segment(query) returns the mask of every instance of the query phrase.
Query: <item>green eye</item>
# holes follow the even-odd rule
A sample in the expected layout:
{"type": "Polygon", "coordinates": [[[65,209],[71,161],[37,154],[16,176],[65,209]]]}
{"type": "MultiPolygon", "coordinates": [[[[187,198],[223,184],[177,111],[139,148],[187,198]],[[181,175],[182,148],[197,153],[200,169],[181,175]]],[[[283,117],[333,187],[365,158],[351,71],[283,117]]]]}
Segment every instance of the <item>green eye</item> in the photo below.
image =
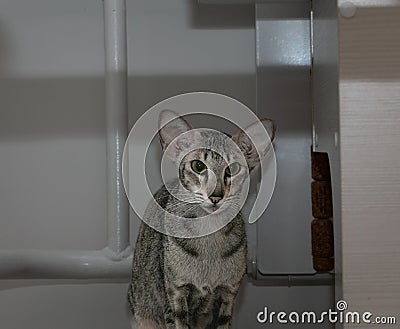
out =
{"type": "Polygon", "coordinates": [[[230,177],[230,176],[234,176],[234,175],[238,174],[241,168],[240,164],[237,162],[235,162],[228,166],[225,171],[226,175],[230,177]]]}
{"type": "Polygon", "coordinates": [[[198,160],[193,160],[191,163],[191,167],[193,170],[195,172],[199,174],[203,173],[207,168],[207,167],[202,161],[198,160]]]}

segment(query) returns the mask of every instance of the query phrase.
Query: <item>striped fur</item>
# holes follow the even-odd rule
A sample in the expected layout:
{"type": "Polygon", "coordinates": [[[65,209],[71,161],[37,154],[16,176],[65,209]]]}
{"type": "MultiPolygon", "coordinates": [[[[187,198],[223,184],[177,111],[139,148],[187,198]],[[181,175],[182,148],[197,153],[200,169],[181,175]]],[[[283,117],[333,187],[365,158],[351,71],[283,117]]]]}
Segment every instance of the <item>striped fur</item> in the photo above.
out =
{"type": "MultiPolygon", "coordinates": [[[[246,235],[244,222],[239,211],[234,219],[221,229],[211,234],[195,238],[179,238],[163,234],[148,225],[149,220],[163,221],[165,215],[162,209],[185,218],[197,218],[209,214],[216,205],[209,200],[210,191],[207,191],[209,177],[205,174],[197,174],[191,167],[192,160],[201,160],[215,175],[215,190],[210,192],[222,197],[220,203],[231,202],[230,207],[237,207],[238,200],[236,196],[240,194],[242,183],[248,174],[248,170],[240,170],[235,177],[237,184],[233,184],[227,172],[227,162],[237,161],[227,142],[226,135],[209,132],[194,135],[202,140],[203,147],[179,157],[190,142],[184,140],[169,152],[169,156],[183,159],[177,164],[179,171],[179,177],[161,188],[154,196],[145,213],[136,244],[133,260],[132,277],[128,292],[128,299],[131,310],[136,320],[137,329],[226,329],[231,328],[234,301],[246,269],[246,235]],[[166,189],[179,190],[180,201],[166,189]],[[184,200],[198,200],[197,206],[184,200]],[[217,145],[222,155],[213,151],[217,145]]],[[[176,116],[173,121],[163,126],[164,118],[160,118],[160,139],[164,150],[177,135],[192,129],[186,121],[176,116]]],[[[240,138],[241,132],[232,138],[237,144],[249,165],[252,147],[247,140],[240,138]]],[[[251,170],[258,159],[253,157],[251,170]]],[[[174,116],[173,112],[168,111],[167,116],[174,116]]]]}

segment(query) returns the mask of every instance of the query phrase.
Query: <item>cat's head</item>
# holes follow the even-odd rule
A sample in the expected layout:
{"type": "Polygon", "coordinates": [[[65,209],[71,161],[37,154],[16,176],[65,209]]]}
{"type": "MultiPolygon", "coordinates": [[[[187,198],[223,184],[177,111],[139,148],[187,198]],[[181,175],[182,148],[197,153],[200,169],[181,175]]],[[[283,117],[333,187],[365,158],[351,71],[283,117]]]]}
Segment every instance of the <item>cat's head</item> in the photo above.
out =
{"type": "Polygon", "coordinates": [[[244,182],[250,172],[259,165],[260,161],[259,153],[263,157],[270,148],[275,131],[273,121],[269,119],[264,119],[253,124],[231,136],[217,131],[206,129],[193,129],[189,123],[175,112],[169,110],[165,110],[160,113],[159,122],[159,134],[162,147],[164,151],[176,164],[180,181],[185,193],[180,195],[189,202],[196,203],[209,214],[221,208],[222,204],[236,204],[244,182]],[[266,129],[268,136],[264,133],[266,129]]]}

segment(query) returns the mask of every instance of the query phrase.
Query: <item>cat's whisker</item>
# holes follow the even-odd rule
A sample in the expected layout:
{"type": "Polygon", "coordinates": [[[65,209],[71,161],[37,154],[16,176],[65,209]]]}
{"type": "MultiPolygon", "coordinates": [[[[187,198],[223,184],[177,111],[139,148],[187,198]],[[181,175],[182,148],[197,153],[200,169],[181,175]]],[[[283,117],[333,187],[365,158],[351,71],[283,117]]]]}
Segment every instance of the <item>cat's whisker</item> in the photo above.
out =
{"type": "Polygon", "coordinates": [[[194,210],[198,207],[200,206],[198,205],[191,205],[193,206],[189,206],[188,209],[187,208],[183,214],[176,214],[176,216],[183,217],[185,217],[186,214],[194,210]]]}
{"type": "Polygon", "coordinates": [[[184,214],[180,217],[184,217],[187,213],[196,209],[200,206],[199,205],[195,205],[185,211],[184,214]]]}
{"type": "Polygon", "coordinates": [[[190,203],[194,201],[202,202],[203,200],[202,198],[193,196],[194,195],[182,194],[171,194],[173,195],[169,195],[157,198],[157,201],[163,200],[167,198],[176,199],[177,199],[181,202],[186,202],[190,203]]]}
{"type": "Polygon", "coordinates": [[[174,197],[175,196],[184,196],[189,194],[183,192],[181,193],[176,193],[168,194],[162,197],[157,197],[157,199],[161,199],[168,198],[172,196],[174,197]]]}
{"type": "Polygon", "coordinates": [[[187,207],[196,206],[199,204],[188,204],[184,203],[186,204],[179,203],[177,202],[176,204],[168,205],[167,210],[170,211],[175,212],[181,209],[187,207]]]}
{"type": "Polygon", "coordinates": [[[179,212],[180,211],[183,209],[188,208],[196,208],[200,205],[196,204],[191,205],[177,206],[173,208],[169,208],[168,210],[172,212],[178,214],[176,215],[180,215],[179,212]]]}
{"type": "Polygon", "coordinates": [[[179,204],[184,204],[199,203],[203,202],[203,200],[198,198],[190,197],[186,197],[183,199],[184,200],[175,198],[171,200],[170,205],[179,204]],[[196,202],[197,201],[199,202],[196,202]]]}

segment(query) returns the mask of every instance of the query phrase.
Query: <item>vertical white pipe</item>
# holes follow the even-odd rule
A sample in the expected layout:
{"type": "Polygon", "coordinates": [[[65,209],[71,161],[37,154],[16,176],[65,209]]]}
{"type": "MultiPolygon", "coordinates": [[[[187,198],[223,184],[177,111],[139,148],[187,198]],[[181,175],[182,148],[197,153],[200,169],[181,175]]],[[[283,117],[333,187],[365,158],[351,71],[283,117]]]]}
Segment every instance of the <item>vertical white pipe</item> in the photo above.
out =
{"type": "Polygon", "coordinates": [[[108,233],[108,247],[116,253],[120,253],[129,246],[129,211],[128,202],[125,195],[122,179],[122,154],[128,131],[127,90],[127,49],[126,26],[126,0],[104,0],[104,24],[105,46],[105,102],[106,118],[107,140],[107,199],[108,233]]]}

